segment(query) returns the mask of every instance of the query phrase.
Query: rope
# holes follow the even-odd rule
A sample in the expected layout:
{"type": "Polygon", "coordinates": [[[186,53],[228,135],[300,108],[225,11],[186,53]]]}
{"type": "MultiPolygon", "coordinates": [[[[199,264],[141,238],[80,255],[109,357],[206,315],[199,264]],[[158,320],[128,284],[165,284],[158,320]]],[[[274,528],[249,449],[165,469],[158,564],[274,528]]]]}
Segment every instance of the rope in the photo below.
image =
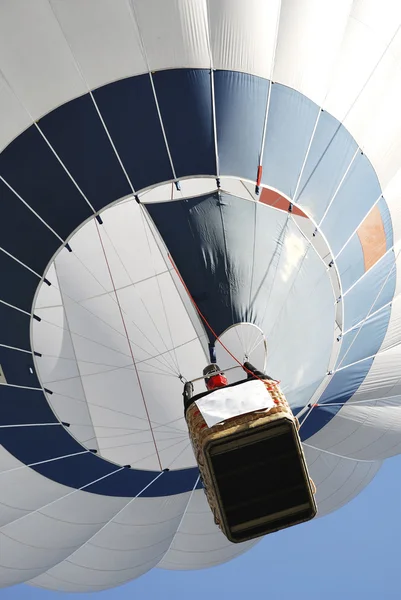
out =
{"type": "Polygon", "coordinates": [[[223,348],[236,363],[246,372],[254,377],[260,381],[264,382],[264,380],[258,376],[253,372],[246,368],[240,360],[233,354],[221,340],[209,323],[208,321],[201,311],[191,294],[189,290],[177,268],[170,254],[167,255],[172,265],[174,270],[177,275],[187,294],[198,314],[215,339],[223,348]]]}
{"type": "Polygon", "coordinates": [[[96,224],[97,231],[104,256],[106,265],[116,299],[126,337],[128,343],[129,349],[136,374],[139,388],[142,398],[152,438],[154,445],[157,458],[161,472],[163,469],[153,429],[152,424],[143,389],[135,359],[130,341],[126,324],[117,292],[105,248],[99,229],[97,222],[96,224]]]}

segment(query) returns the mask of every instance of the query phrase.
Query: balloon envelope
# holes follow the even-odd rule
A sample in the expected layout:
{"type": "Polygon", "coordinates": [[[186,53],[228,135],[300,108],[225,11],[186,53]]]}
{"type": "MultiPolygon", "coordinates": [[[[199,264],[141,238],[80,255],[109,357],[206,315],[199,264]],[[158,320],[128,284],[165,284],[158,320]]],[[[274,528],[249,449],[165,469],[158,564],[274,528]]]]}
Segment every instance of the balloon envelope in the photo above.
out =
{"type": "Polygon", "coordinates": [[[26,582],[43,588],[70,591],[96,591],[122,584],[157,566],[169,569],[201,569],[232,559],[255,544],[231,545],[216,527],[202,490],[183,415],[181,382],[198,378],[209,359],[208,345],[215,342],[218,362],[232,381],[242,377],[234,359],[247,358],[277,378],[300,421],[305,452],[317,492],[320,516],[343,506],[371,481],[384,459],[400,452],[400,321],[399,287],[401,91],[399,72],[401,7],[398,3],[298,0],[86,0],[17,0],[0,6],[0,193],[3,223],[0,235],[0,398],[0,586],[26,582]]]}

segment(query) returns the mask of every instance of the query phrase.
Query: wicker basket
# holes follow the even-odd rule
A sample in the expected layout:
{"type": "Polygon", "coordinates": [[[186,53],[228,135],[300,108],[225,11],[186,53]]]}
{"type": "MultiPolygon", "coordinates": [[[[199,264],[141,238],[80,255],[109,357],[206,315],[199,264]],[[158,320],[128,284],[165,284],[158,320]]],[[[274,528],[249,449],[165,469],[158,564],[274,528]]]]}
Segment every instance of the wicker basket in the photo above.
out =
{"type": "MultiPolygon", "coordinates": [[[[194,452],[199,468],[206,496],[214,517],[215,522],[230,540],[236,542],[230,533],[225,516],[221,498],[217,488],[212,466],[208,454],[208,447],[215,442],[247,435],[270,426],[274,427],[274,423],[285,422],[294,430],[297,441],[297,451],[304,466],[307,484],[309,488],[311,500],[313,517],[316,513],[316,506],[313,499],[315,488],[313,483],[309,478],[301,444],[297,432],[299,428],[298,420],[294,416],[277,382],[270,380],[263,380],[264,384],[275,404],[273,408],[248,413],[233,417],[209,428],[195,402],[190,405],[186,412],[186,419],[194,452]]],[[[259,535],[250,535],[248,540],[259,535]]],[[[299,522],[309,519],[301,519],[299,522]]]]}

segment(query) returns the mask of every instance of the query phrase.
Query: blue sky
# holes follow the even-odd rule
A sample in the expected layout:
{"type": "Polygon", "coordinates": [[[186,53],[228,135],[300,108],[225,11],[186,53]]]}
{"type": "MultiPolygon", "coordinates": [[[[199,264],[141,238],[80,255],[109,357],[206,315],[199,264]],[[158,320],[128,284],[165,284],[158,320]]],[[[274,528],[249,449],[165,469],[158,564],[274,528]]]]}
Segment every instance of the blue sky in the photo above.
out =
{"type": "MultiPolygon", "coordinates": [[[[339,511],[324,518],[269,536],[247,554],[225,565],[204,571],[182,572],[172,572],[156,569],[137,580],[120,588],[97,594],[102,600],[126,600],[134,598],[157,600],[161,598],[169,600],[215,600],[235,600],[258,597],[275,600],[293,599],[302,600],[339,600],[360,599],[401,600],[400,563],[401,515],[401,456],[386,461],[373,482],[355,499],[339,511]]],[[[94,594],[59,594],[40,590],[26,586],[17,587],[0,590],[0,600],[61,600],[94,598],[94,594]]]]}

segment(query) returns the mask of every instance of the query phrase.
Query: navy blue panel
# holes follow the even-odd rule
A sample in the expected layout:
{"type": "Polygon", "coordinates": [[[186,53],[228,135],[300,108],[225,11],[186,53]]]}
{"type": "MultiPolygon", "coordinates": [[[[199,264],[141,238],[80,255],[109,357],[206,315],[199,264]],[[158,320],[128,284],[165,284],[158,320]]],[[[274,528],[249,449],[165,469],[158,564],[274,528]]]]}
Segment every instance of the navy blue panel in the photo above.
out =
{"type": "MultiPolygon", "coordinates": [[[[35,470],[48,478],[68,486],[78,489],[96,480],[117,470],[118,466],[100,458],[91,453],[87,453],[66,458],[61,461],[51,462],[36,466],[35,470]]],[[[64,451],[67,447],[63,447],[63,454],[68,454],[72,451],[64,451]]],[[[57,454],[60,455],[60,445],[58,441],[57,454]]],[[[108,488],[112,488],[112,483],[110,480],[108,488]]],[[[68,433],[64,430],[65,434],[69,437],[68,433]]],[[[71,452],[79,451],[78,448],[71,452]]],[[[63,441],[67,441],[66,436],[63,441]]]]}
{"type": "MultiPolygon", "coordinates": [[[[26,464],[31,464],[36,462],[48,460],[58,457],[86,451],[60,424],[54,426],[20,427],[0,429],[0,443],[12,454],[19,460],[26,464]]],[[[62,473],[65,462],[55,461],[52,465],[55,470],[62,473]]],[[[36,466],[34,470],[39,470],[40,466],[36,466]]]]}
{"type": "Polygon", "coordinates": [[[231,175],[252,179],[256,179],[259,161],[266,109],[269,84],[268,80],[243,73],[226,71],[215,71],[214,80],[216,116],[219,159],[221,175],[231,175]]]}
{"type": "Polygon", "coordinates": [[[262,182],[280,191],[292,198],[295,191],[320,108],[303,95],[288,87],[278,84],[272,84],[266,136],[263,158],[263,173],[262,182]]]}
{"type": "Polygon", "coordinates": [[[60,245],[60,240],[26,207],[4,183],[0,181],[0,210],[3,217],[0,224],[0,246],[34,270],[39,274],[43,273],[50,259],[60,245]]]}
{"type": "Polygon", "coordinates": [[[32,354],[11,349],[0,346],[0,364],[6,380],[8,384],[13,384],[32,387],[40,387],[38,379],[36,375],[32,354]],[[29,372],[32,368],[33,373],[29,372]]]}
{"type": "Polygon", "coordinates": [[[193,175],[216,175],[216,168],[213,123],[211,80],[210,70],[177,69],[169,71],[160,71],[152,75],[169,147],[177,177],[183,177],[193,175]]]}
{"type": "Polygon", "coordinates": [[[346,290],[361,277],[365,271],[364,255],[358,234],[356,233],[350,240],[336,261],[337,266],[340,276],[342,289],[346,290]]]}
{"type": "Polygon", "coordinates": [[[0,425],[39,423],[45,423],[58,422],[46,399],[42,390],[34,390],[9,386],[1,386],[1,393],[0,418],[0,425]]]}
{"type": "MultiPolygon", "coordinates": [[[[157,477],[158,473],[150,471],[136,471],[134,476],[130,469],[124,469],[112,475],[112,476],[97,482],[84,489],[91,493],[103,494],[115,496],[124,496],[128,491],[128,497],[133,497],[138,494],[157,477]]],[[[160,478],[166,477],[167,473],[164,473],[160,478]]],[[[117,467],[114,464],[114,471],[117,467]]],[[[153,488],[152,495],[154,495],[154,490],[153,488]]]]}
{"type": "Polygon", "coordinates": [[[191,468],[167,472],[162,476],[147,490],[141,495],[146,496],[166,496],[170,494],[172,489],[177,490],[173,493],[183,493],[186,491],[192,490],[199,475],[199,471],[197,467],[195,468],[191,468]]]}
{"type": "Polygon", "coordinates": [[[45,116],[40,122],[40,127],[65,165],[96,210],[100,209],[111,202],[132,192],[120,165],[101,121],[92,100],[89,95],[85,95],[69,102],[45,116]]]}
{"type": "MultiPolygon", "coordinates": [[[[0,428],[0,443],[17,459],[26,464],[49,460],[59,457],[68,457],[62,459],[34,466],[34,470],[56,482],[77,489],[87,485],[86,491],[111,496],[135,496],[157,477],[158,472],[127,469],[111,474],[120,467],[92,453],[78,454],[87,451],[68,432],[63,426],[56,426],[20,427],[0,428]],[[90,483],[106,475],[110,475],[95,483],[90,483]]],[[[186,492],[192,489],[198,475],[197,467],[175,471],[167,472],[140,495],[146,497],[164,496],[186,492]]],[[[19,396],[13,393],[12,398],[25,413],[25,399],[21,405],[19,396]]],[[[21,393],[42,395],[38,391],[17,390],[21,393]]],[[[28,413],[36,418],[36,409],[28,413]]],[[[46,416],[40,409],[37,416],[46,416]]],[[[20,419],[19,424],[27,422],[20,419]]],[[[54,418],[46,422],[55,422],[54,418]]],[[[9,390],[18,388],[4,388],[9,390]]]]}
{"type": "Polygon", "coordinates": [[[136,190],[167,180],[171,180],[173,176],[164,140],[150,81],[149,74],[144,74],[107,85],[95,91],[94,96],[125,168],[136,190]]]}
{"type": "MultiPolygon", "coordinates": [[[[239,322],[253,322],[259,313],[254,301],[251,311],[249,307],[252,276],[252,261],[255,232],[255,203],[224,193],[217,192],[186,200],[161,203],[153,203],[146,205],[148,210],[172,256],[194,300],[214,331],[219,335],[228,327],[239,322]]],[[[269,217],[269,211],[260,211],[260,219],[269,217]]],[[[214,335],[208,330],[210,341],[215,341],[214,335]]]]}
{"type": "MultiPolygon", "coordinates": [[[[125,469],[115,472],[119,467],[91,453],[86,453],[33,467],[36,471],[47,477],[64,485],[78,489],[86,485],[85,490],[92,493],[121,497],[132,497],[140,493],[141,497],[155,497],[181,493],[192,490],[198,474],[198,468],[193,468],[176,471],[166,472],[146,490],[142,493],[143,489],[157,477],[158,473],[153,471],[145,471],[130,469],[125,469]],[[91,483],[102,477],[106,477],[95,483],[91,483]]],[[[63,449],[63,454],[78,452],[79,448],[65,445],[63,449]]],[[[59,440],[55,441],[57,448],[57,455],[61,456],[59,440]]],[[[57,430],[63,437],[68,432],[57,430]]],[[[48,442],[46,446],[51,446],[48,442]]]]}
{"type": "Polygon", "coordinates": [[[158,473],[153,471],[144,471],[125,469],[86,488],[87,492],[117,496],[122,496],[133,497],[140,493],[141,497],[154,497],[171,495],[173,489],[175,494],[182,493],[192,490],[199,473],[197,468],[183,469],[183,470],[164,472],[146,491],[141,491],[157,477],[158,473]]]}
{"type": "Polygon", "coordinates": [[[0,303],[0,344],[19,348],[30,351],[31,350],[29,333],[30,315],[28,315],[7,305],[0,303]]]}
{"type": "MultiPolygon", "coordinates": [[[[333,377],[319,401],[319,404],[327,404],[332,403],[341,405],[348,401],[358,389],[364,380],[370,369],[374,360],[373,358],[352,366],[336,373],[333,377]]],[[[341,408],[341,406],[326,407],[322,408],[317,407],[313,409],[300,430],[301,439],[304,441],[321,429],[334,417],[341,408]]]]}
{"type": "Polygon", "coordinates": [[[322,224],[322,231],[326,236],[334,254],[338,253],[351,234],[363,221],[369,211],[381,194],[381,189],[375,172],[366,156],[359,153],[355,159],[336,196],[322,224]]]}
{"type": "Polygon", "coordinates": [[[388,250],[392,247],[394,242],[393,239],[393,230],[391,217],[387,203],[382,197],[378,203],[378,207],[380,211],[382,219],[386,237],[386,250],[388,250]]]}
{"type": "Polygon", "coordinates": [[[344,367],[357,361],[376,354],[380,348],[387,331],[391,312],[391,306],[389,305],[378,313],[374,315],[359,326],[344,335],[342,342],[341,350],[336,364],[344,367]]]}
{"type": "Polygon", "coordinates": [[[9,184],[15,189],[28,205],[32,208],[64,239],[77,227],[93,213],[86,202],[38,131],[35,126],[31,126],[10,144],[0,155],[0,173],[9,184]]]}
{"type": "Polygon", "coordinates": [[[0,299],[6,302],[19,307],[26,311],[30,312],[34,295],[37,287],[40,282],[39,278],[30,271],[4,253],[0,251],[0,271],[2,284],[0,291],[0,299]]]}
{"type": "Polygon", "coordinates": [[[321,219],[349,165],[357,148],[357,144],[347,130],[333,117],[328,113],[322,112],[319,121],[307,159],[301,180],[297,197],[298,202],[318,223],[321,219]]]}
{"type": "Polygon", "coordinates": [[[347,330],[359,323],[370,313],[371,314],[390,302],[394,296],[396,280],[396,271],[393,251],[390,251],[380,259],[349,292],[344,294],[344,330],[347,330]]]}

